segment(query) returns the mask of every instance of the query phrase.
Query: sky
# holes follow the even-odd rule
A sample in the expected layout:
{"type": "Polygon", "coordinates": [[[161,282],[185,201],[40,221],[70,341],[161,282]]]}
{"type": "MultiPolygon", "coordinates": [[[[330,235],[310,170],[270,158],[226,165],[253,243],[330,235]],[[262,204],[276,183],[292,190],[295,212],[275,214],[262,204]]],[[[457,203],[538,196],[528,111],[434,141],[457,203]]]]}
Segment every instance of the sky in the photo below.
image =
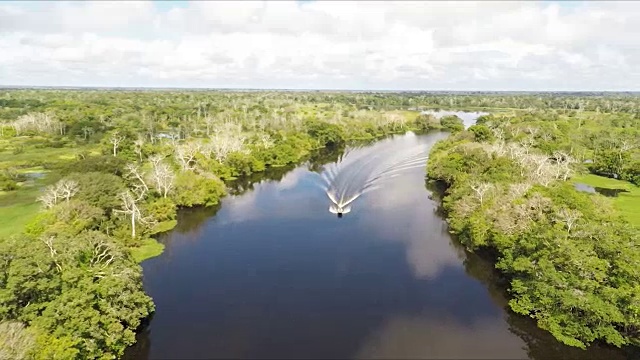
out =
{"type": "Polygon", "coordinates": [[[165,87],[291,89],[505,91],[640,91],[640,2],[628,1],[498,1],[462,2],[426,1],[316,1],[68,1],[0,1],[0,85],[43,86],[165,87]]]}

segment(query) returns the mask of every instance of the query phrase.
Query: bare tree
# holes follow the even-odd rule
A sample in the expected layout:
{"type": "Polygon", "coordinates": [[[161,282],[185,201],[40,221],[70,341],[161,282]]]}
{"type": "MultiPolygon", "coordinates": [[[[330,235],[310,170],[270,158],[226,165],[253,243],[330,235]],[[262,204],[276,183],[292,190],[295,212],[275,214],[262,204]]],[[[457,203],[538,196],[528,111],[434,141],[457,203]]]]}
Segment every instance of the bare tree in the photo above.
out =
{"type": "Polygon", "coordinates": [[[84,140],[87,140],[88,136],[89,135],[93,133],[93,129],[91,127],[87,126],[86,126],[81,129],[83,133],[84,136],[84,140]]]}
{"type": "Polygon", "coordinates": [[[51,258],[59,272],[62,272],[63,269],[61,265],[58,261],[58,254],[56,250],[53,245],[54,236],[49,236],[47,237],[42,237],[40,240],[46,245],[49,250],[51,258]]]}
{"type": "Polygon", "coordinates": [[[195,157],[201,149],[202,145],[198,142],[193,141],[181,144],[175,146],[175,157],[178,162],[181,166],[184,171],[188,170],[192,170],[194,168],[193,163],[195,157]]]}
{"type": "Polygon", "coordinates": [[[492,183],[481,182],[483,183],[476,183],[471,185],[472,190],[474,190],[476,197],[480,202],[482,205],[485,194],[494,187],[492,183]]]}
{"type": "Polygon", "coordinates": [[[577,162],[576,160],[567,153],[562,151],[554,151],[554,157],[558,166],[558,178],[562,177],[563,181],[566,181],[573,171],[571,168],[571,165],[577,162]]]}
{"type": "Polygon", "coordinates": [[[134,189],[134,193],[136,194],[138,198],[143,198],[149,190],[149,188],[144,178],[145,178],[144,174],[136,164],[131,163],[126,166],[127,172],[125,176],[130,179],[134,181],[133,185],[134,189]]]}
{"type": "Polygon", "coordinates": [[[140,197],[136,197],[131,191],[127,190],[127,191],[121,193],[119,196],[122,202],[122,209],[115,209],[114,211],[117,213],[121,213],[131,218],[131,224],[132,230],[131,237],[134,238],[136,237],[136,223],[146,224],[150,224],[152,220],[151,217],[144,217],[141,212],[138,203],[141,199],[140,197]]]}
{"type": "Polygon", "coordinates": [[[572,228],[581,217],[582,213],[580,211],[564,207],[555,213],[556,219],[564,223],[567,230],[567,232],[571,232],[572,228]]]}
{"type": "Polygon", "coordinates": [[[41,202],[44,206],[44,207],[48,209],[51,208],[57,204],[58,200],[58,193],[55,187],[56,186],[49,186],[45,189],[44,194],[43,194],[36,199],[37,201],[41,202]]]}
{"type": "Polygon", "coordinates": [[[119,145],[125,138],[124,136],[120,135],[119,131],[115,130],[111,135],[109,139],[110,142],[113,146],[113,156],[115,157],[117,154],[117,150],[119,146],[119,145]]]}
{"type": "Polygon", "coordinates": [[[138,136],[138,137],[134,142],[134,152],[138,155],[139,161],[142,161],[142,153],[143,147],[145,143],[145,140],[143,136],[138,136]]]}
{"type": "Polygon", "coordinates": [[[67,202],[78,192],[79,188],[78,184],[75,180],[62,179],[55,185],[59,193],[61,198],[64,198],[67,202]]]}
{"type": "Polygon", "coordinates": [[[64,133],[65,127],[63,123],[56,119],[55,119],[53,115],[48,113],[28,113],[30,114],[23,115],[11,123],[18,137],[22,131],[31,131],[49,133],[59,132],[62,136],[64,133]]]}
{"type": "Polygon", "coordinates": [[[171,168],[163,159],[162,155],[155,155],[149,159],[152,165],[152,169],[149,175],[150,178],[155,187],[156,191],[164,197],[166,198],[169,193],[173,188],[175,179],[175,173],[171,168]]]}
{"type": "Polygon", "coordinates": [[[51,208],[56,205],[59,201],[63,199],[68,202],[79,190],[79,186],[77,182],[72,180],[64,179],[60,179],[55,185],[51,185],[46,187],[43,194],[36,199],[37,201],[42,202],[45,208],[51,208]]]}
{"type": "Polygon", "coordinates": [[[239,134],[235,134],[229,131],[227,132],[219,132],[212,136],[211,139],[210,149],[213,154],[218,161],[222,161],[232,152],[240,152],[247,153],[246,149],[244,145],[245,137],[239,134]]]}
{"type": "Polygon", "coordinates": [[[106,241],[103,236],[95,236],[90,238],[89,242],[92,249],[91,254],[91,258],[89,264],[94,273],[92,274],[97,277],[103,277],[106,275],[106,271],[109,267],[121,254],[115,249],[113,245],[106,241]]]}
{"type": "Polygon", "coordinates": [[[518,183],[514,184],[511,184],[509,188],[509,195],[510,193],[512,199],[515,199],[524,196],[531,187],[531,183],[518,183]]]}
{"type": "Polygon", "coordinates": [[[24,324],[14,321],[4,321],[0,323],[0,359],[27,359],[29,354],[35,344],[35,337],[33,333],[29,332],[24,324]]]}

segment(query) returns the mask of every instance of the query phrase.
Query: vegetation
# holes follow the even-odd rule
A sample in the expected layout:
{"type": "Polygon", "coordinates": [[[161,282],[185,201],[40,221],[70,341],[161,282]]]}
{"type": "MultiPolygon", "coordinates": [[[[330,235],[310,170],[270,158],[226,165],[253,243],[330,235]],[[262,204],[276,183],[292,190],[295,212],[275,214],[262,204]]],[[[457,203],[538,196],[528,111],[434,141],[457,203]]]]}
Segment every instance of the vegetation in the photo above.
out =
{"type": "Polygon", "coordinates": [[[136,329],[154,310],[153,301],[142,291],[140,261],[161,254],[163,247],[153,236],[180,225],[178,208],[218,207],[221,197],[237,188],[249,188],[256,172],[277,172],[305,159],[322,159],[324,148],[339,149],[350,141],[372,140],[394,133],[446,129],[455,135],[435,148],[429,174],[451,185],[445,205],[449,210],[452,227],[469,247],[491,247],[499,252],[499,267],[513,279],[514,310],[536,316],[540,324],[566,343],[581,345],[599,338],[618,345],[637,340],[637,279],[634,270],[636,233],[613,211],[601,214],[608,202],[601,196],[578,193],[564,183],[584,160],[591,160],[589,171],[638,183],[638,150],[636,144],[640,102],[630,95],[462,94],[299,92],[109,91],[11,90],[0,94],[0,326],[0,357],[51,358],[118,358],[133,341],[136,329]],[[466,131],[458,117],[437,118],[419,111],[437,108],[500,108],[466,131]],[[517,214],[521,207],[526,221],[513,223],[494,214],[517,214]],[[558,248],[578,239],[581,243],[560,260],[558,248]],[[538,214],[525,209],[529,201],[539,201],[538,214]],[[578,303],[569,301],[570,294],[581,294],[578,303]],[[495,201],[502,196],[513,196],[512,201],[495,201]],[[562,293],[552,291],[561,285],[562,293]]]}
{"type": "Polygon", "coordinates": [[[428,177],[443,182],[447,188],[443,201],[450,229],[468,249],[493,254],[496,260],[496,266],[509,281],[510,307],[514,312],[534,318],[540,326],[565,344],[583,348],[597,340],[617,346],[640,344],[640,272],[640,229],[637,225],[637,195],[639,191],[636,179],[640,130],[636,114],[582,114],[554,112],[547,110],[491,115],[479,119],[478,124],[439,143],[433,148],[428,163],[428,177]],[[571,182],[623,187],[630,192],[611,199],[597,193],[580,192],[571,182]],[[591,175],[579,175],[586,171],[626,179],[637,184],[591,175]]]}
{"type": "Polygon", "coordinates": [[[640,228],[640,187],[628,182],[623,181],[590,174],[575,176],[573,179],[574,182],[588,185],[600,189],[604,189],[609,191],[613,190],[615,196],[611,198],[614,207],[628,222],[640,228]]]}

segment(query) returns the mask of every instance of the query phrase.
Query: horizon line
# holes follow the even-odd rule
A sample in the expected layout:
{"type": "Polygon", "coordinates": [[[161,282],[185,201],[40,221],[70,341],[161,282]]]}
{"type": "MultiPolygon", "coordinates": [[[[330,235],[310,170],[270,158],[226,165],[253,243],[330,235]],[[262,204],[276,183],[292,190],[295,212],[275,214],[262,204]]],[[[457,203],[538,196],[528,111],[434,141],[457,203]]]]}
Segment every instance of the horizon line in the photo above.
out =
{"type": "Polygon", "coordinates": [[[277,91],[300,92],[387,92],[436,93],[441,93],[445,92],[450,93],[640,93],[640,90],[537,90],[479,90],[475,89],[467,90],[448,90],[444,89],[434,90],[422,89],[418,90],[412,89],[355,89],[307,88],[271,88],[233,87],[210,87],[150,86],[100,86],[84,85],[80,86],[66,85],[0,85],[0,89],[64,89],[68,90],[77,89],[85,89],[108,90],[114,89],[131,90],[186,90],[209,91],[277,91]]]}

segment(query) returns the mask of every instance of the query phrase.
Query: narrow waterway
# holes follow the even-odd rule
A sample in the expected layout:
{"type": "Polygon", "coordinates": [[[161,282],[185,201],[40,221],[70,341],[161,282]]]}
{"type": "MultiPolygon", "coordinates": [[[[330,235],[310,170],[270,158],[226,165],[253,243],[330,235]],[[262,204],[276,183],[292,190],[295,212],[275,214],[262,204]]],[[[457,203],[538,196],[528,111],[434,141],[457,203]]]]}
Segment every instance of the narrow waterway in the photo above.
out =
{"type": "MultiPolygon", "coordinates": [[[[606,348],[594,348],[584,351],[563,346],[529,320],[506,311],[506,300],[491,264],[475,255],[465,253],[447,231],[446,224],[438,213],[438,205],[425,185],[425,168],[411,169],[385,183],[384,187],[364,195],[355,202],[351,212],[340,218],[328,211],[329,201],[310,169],[317,169],[319,164],[305,164],[281,175],[280,179],[262,181],[240,195],[226,197],[218,209],[204,209],[182,212],[176,229],[162,238],[167,248],[162,256],[143,262],[145,290],[154,298],[157,309],[148,327],[140,334],[138,344],[128,351],[127,358],[143,359],[246,358],[290,358],[391,359],[424,358],[561,359],[626,359],[621,352],[606,348]]],[[[447,135],[444,131],[423,135],[406,135],[382,141],[413,141],[428,148],[447,135]]]]}

